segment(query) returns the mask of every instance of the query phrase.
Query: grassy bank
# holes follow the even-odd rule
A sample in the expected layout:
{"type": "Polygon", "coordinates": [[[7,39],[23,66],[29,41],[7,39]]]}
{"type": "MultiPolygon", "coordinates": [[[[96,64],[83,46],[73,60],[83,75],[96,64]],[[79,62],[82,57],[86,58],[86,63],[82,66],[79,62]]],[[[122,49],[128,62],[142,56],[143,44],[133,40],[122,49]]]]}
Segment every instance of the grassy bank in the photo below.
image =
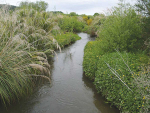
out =
{"type": "Polygon", "coordinates": [[[59,34],[56,36],[55,37],[55,38],[57,41],[60,47],[63,48],[65,46],[70,45],[70,44],[75,42],[76,41],[81,39],[81,37],[80,37],[76,34],[70,33],[67,33],[63,34],[59,34]]]}
{"type": "Polygon", "coordinates": [[[135,9],[128,5],[124,4],[120,4],[119,6],[114,8],[111,13],[101,24],[97,29],[100,31],[96,40],[97,41],[91,41],[86,44],[84,51],[84,56],[83,65],[84,71],[86,76],[93,80],[94,80],[94,84],[98,92],[103,94],[107,98],[108,102],[117,107],[124,113],[146,113],[150,111],[150,95],[149,97],[150,89],[150,81],[149,74],[150,65],[149,52],[147,51],[148,47],[144,43],[146,40],[142,37],[143,35],[142,28],[143,30],[143,25],[141,22],[141,16],[136,14],[135,9]]]}
{"type": "MultiPolygon", "coordinates": [[[[35,86],[37,85],[36,78],[46,79],[50,82],[50,65],[48,61],[49,56],[54,56],[54,51],[72,43],[81,38],[74,32],[68,31],[63,30],[59,24],[59,21],[66,15],[60,14],[55,14],[52,12],[46,12],[44,8],[41,7],[37,8],[37,7],[42,1],[39,3],[35,3],[21,2],[20,7],[13,11],[11,11],[6,7],[0,9],[0,15],[1,13],[0,22],[0,51],[0,101],[6,106],[23,98],[31,94],[35,86]]],[[[44,3],[45,7],[48,4],[44,3]]]]}

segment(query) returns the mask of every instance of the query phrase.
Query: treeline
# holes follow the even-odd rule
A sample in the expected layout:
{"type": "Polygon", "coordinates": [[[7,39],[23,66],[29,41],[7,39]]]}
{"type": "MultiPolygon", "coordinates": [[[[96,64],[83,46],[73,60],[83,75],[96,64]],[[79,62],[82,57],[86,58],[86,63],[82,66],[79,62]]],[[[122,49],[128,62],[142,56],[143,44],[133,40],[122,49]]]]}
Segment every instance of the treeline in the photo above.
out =
{"type": "Polygon", "coordinates": [[[150,6],[148,1],[140,0],[136,3],[136,8],[129,4],[125,4],[121,1],[118,6],[111,9],[108,13],[107,17],[100,19],[101,20],[97,26],[93,26],[97,34],[96,41],[92,41],[88,42],[85,48],[84,53],[84,58],[83,65],[84,71],[86,76],[93,80],[94,80],[94,84],[98,92],[102,93],[111,104],[114,105],[122,111],[120,112],[141,113],[146,113],[150,112],[150,94],[149,96],[150,90],[150,77],[149,79],[150,73],[149,74],[150,66],[150,61],[149,57],[150,53],[150,36],[149,32],[150,16],[150,6]]]}

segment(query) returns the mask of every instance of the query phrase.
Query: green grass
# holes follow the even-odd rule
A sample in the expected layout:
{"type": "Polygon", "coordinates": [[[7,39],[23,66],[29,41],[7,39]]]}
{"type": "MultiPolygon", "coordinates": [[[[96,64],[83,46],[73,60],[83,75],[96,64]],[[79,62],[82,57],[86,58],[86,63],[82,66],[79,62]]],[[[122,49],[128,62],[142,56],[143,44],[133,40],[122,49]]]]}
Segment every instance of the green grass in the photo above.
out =
{"type": "Polygon", "coordinates": [[[70,32],[71,33],[61,34],[60,34],[56,36],[54,36],[61,48],[62,47],[69,45],[74,42],[81,39],[81,37],[80,37],[76,34],[74,34],[70,32]]]}
{"type": "Polygon", "coordinates": [[[87,76],[91,79],[94,79],[95,77],[95,72],[97,69],[97,62],[98,60],[101,56],[102,54],[103,56],[104,52],[101,48],[101,41],[90,41],[90,43],[89,41],[85,47],[84,52],[83,68],[83,69],[86,75],[87,76]]]}

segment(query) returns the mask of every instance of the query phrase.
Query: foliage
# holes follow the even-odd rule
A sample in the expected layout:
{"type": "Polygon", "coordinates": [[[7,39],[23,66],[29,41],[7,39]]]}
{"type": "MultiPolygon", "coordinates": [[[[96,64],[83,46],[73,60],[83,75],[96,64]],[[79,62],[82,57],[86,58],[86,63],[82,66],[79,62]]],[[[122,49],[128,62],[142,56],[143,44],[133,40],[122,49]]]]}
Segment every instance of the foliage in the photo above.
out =
{"type": "Polygon", "coordinates": [[[103,24],[105,20],[105,16],[104,16],[98,15],[100,16],[95,16],[92,21],[92,22],[88,28],[87,31],[88,34],[89,32],[90,36],[98,36],[99,32],[98,34],[101,24],[102,26],[102,22],[103,24]]]}
{"type": "Polygon", "coordinates": [[[64,34],[60,34],[55,36],[55,38],[60,46],[61,47],[65,47],[63,46],[69,45],[77,40],[78,40],[82,39],[77,35],[72,33],[68,33],[64,34]]]}
{"type": "MultiPolygon", "coordinates": [[[[141,65],[142,64],[147,64],[148,60],[148,56],[146,56],[142,54],[123,53],[114,52],[116,53],[111,53],[105,54],[99,58],[97,65],[97,68],[95,80],[94,82],[97,89],[100,92],[106,97],[108,101],[115,105],[124,112],[132,112],[134,113],[141,112],[143,113],[145,109],[147,109],[148,104],[146,104],[145,95],[149,92],[145,92],[146,85],[146,83],[143,84],[141,88],[137,87],[137,83],[136,78],[140,76],[142,77],[143,76],[139,74],[142,72],[141,65]],[[144,92],[143,94],[139,93],[142,91],[144,91],[144,92]]],[[[147,77],[145,79],[149,80],[147,77]]],[[[147,74],[149,73],[147,72],[146,72],[147,74]]]]}
{"type": "Polygon", "coordinates": [[[49,13],[43,12],[37,12],[36,10],[32,9],[33,10],[26,9],[22,9],[15,12],[13,13],[17,13],[14,15],[17,16],[16,24],[15,28],[16,27],[14,34],[19,34],[23,37],[20,38],[24,39],[31,44],[40,51],[44,52],[48,55],[52,55],[53,47],[57,45],[57,41],[56,43],[53,42],[54,37],[50,34],[50,32],[55,24],[54,25],[54,20],[50,15],[49,13]]]}
{"type": "Polygon", "coordinates": [[[101,48],[101,42],[99,41],[90,41],[90,43],[89,41],[85,47],[84,52],[83,68],[84,71],[86,76],[87,76],[91,79],[94,79],[95,77],[95,72],[97,69],[97,62],[101,54],[102,56],[104,53],[104,52],[101,48]]]}
{"type": "Polygon", "coordinates": [[[14,11],[16,8],[16,6],[4,4],[0,4],[0,9],[2,9],[6,7],[8,8],[8,10],[14,11]]]}
{"type": "Polygon", "coordinates": [[[138,3],[136,5],[138,13],[139,11],[141,15],[142,20],[141,18],[142,22],[142,38],[143,38],[145,42],[144,45],[146,45],[142,48],[146,50],[149,55],[150,49],[150,32],[149,34],[150,28],[150,2],[147,0],[138,0],[138,3]]]}
{"type": "Polygon", "coordinates": [[[136,4],[136,8],[137,7],[139,12],[140,12],[144,15],[150,16],[150,4],[149,0],[136,0],[139,2],[136,4]]]}
{"type": "Polygon", "coordinates": [[[79,15],[74,12],[70,12],[69,16],[77,16],[79,15]]]}
{"type": "Polygon", "coordinates": [[[99,16],[99,13],[94,13],[93,17],[94,16],[99,16]]]}
{"type": "Polygon", "coordinates": [[[48,7],[48,3],[47,3],[43,1],[36,1],[35,3],[33,2],[23,1],[25,2],[21,2],[19,6],[20,8],[33,9],[37,11],[46,11],[47,7],[48,7]]]}
{"type": "Polygon", "coordinates": [[[142,69],[143,65],[149,65],[149,57],[141,53],[136,54],[132,53],[128,53],[124,52],[120,53],[117,52],[113,53],[106,53],[102,50],[101,45],[104,42],[95,41],[92,41],[88,42],[85,48],[84,53],[83,68],[86,76],[94,81],[95,86],[98,91],[102,93],[111,104],[116,106],[123,112],[135,112],[147,113],[144,111],[147,111],[149,107],[149,101],[144,98],[150,99],[148,95],[150,91],[146,88],[149,88],[149,77],[148,79],[149,71],[144,69],[142,69]],[[145,75],[145,78],[141,78],[144,77],[145,75]],[[142,75],[145,74],[144,76],[142,75]],[[141,92],[143,93],[138,93],[141,92]]]}
{"type": "Polygon", "coordinates": [[[45,78],[50,81],[50,65],[48,62],[48,55],[52,56],[55,49],[60,48],[55,38],[57,39],[62,47],[71,43],[81,38],[72,33],[67,33],[61,32],[63,35],[58,35],[61,31],[59,27],[57,21],[59,15],[54,15],[50,12],[45,12],[42,5],[43,2],[37,2],[33,5],[38,5],[39,10],[33,7],[29,7],[32,3],[25,2],[22,6],[22,8],[19,8],[15,11],[10,14],[8,10],[4,9],[0,10],[1,17],[0,18],[0,26],[1,24],[0,33],[0,88],[0,100],[4,105],[10,104],[32,92],[36,81],[35,79],[36,77],[45,78]]]}
{"type": "Polygon", "coordinates": [[[83,20],[85,21],[87,25],[90,25],[92,22],[92,18],[89,16],[83,16],[83,20]]]}
{"type": "Polygon", "coordinates": [[[66,17],[59,19],[59,25],[62,30],[66,32],[81,32],[84,27],[84,23],[83,23],[79,21],[78,21],[76,17],[66,17]]]}
{"type": "Polygon", "coordinates": [[[113,13],[106,19],[101,27],[99,35],[99,39],[103,40],[105,47],[105,51],[114,51],[114,49],[118,49],[120,51],[126,50],[129,51],[136,51],[142,47],[143,43],[144,43],[142,38],[141,37],[141,30],[140,17],[136,14],[135,10],[131,7],[126,6],[122,5],[120,5],[120,7],[116,8],[118,7],[114,8],[114,9],[113,13]]]}
{"type": "Polygon", "coordinates": [[[144,21],[141,22],[141,16],[136,14],[135,10],[131,6],[120,4],[119,7],[115,7],[112,12],[106,19],[102,20],[96,16],[94,17],[96,21],[94,23],[94,19],[88,30],[93,30],[91,29],[96,29],[99,37],[94,42],[90,42],[85,46],[84,55],[83,65],[84,71],[86,76],[93,80],[97,90],[102,93],[111,104],[116,106],[124,113],[131,113],[129,112],[135,113],[139,112],[140,113],[146,113],[150,111],[150,95],[149,97],[150,90],[149,67],[150,63],[149,56],[145,55],[143,50],[141,53],[140,51],[143,47],[145,38],[142,36],[145,32],[142,31],[143,23],[146,27],[146,25],[144,21]],[[121,53],[117,52],[113,52],[120,49],[121,53]],[[124,52],[127,51],[128,53],[124,52]]]}
{"type": "Polygon", "coordinates": [[[86,21],[89,19],[88,16],[83,16],[83,20],[86,21]]]}
{"type": "MultiPolygon", "coordinates": [[[[49,79],[48,77],[44,76],[45,74],[49,76],[50,75],[49,68],[49,64],[46,58],[39,54],[44,54],[42,55],[47,56],[43,53],[38,53],[38,52],[34,47],[30,46],[30,44],[24,40],[22,40],[20,36],[16,35],[11,38],[3,35],[1,35],[0,40],[1,41],[0,46],[0,91],[0,100],[2,100],[3,104],[6,105],[11,103],[32,92],[32,87],[33,89],[34,83],[33,76],[41,76],[41,77],[49,79]],[[36,67],[32,67],[36,65],[36,67]]],[[[7,31],[2,31],[5,32],[9,32],[7,31]]]]}
{"type": "Polygon", "coordinates": [[[63,12],[61,11],[50,11],[54,13],[52,14],[63,14],[63,12]]]}
{"type": "Polygon", "coordinates": [[[92,19],[88,19],[87,22],[88,26],[89,25],[92,23],[92,19]]]}

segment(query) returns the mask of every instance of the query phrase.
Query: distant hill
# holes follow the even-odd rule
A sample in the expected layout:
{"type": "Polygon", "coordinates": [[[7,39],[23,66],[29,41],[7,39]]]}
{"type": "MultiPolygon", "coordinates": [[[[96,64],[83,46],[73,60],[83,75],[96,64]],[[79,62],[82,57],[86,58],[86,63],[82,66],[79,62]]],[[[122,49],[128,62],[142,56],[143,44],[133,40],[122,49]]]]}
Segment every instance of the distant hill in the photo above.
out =
{"type": "Polygon", "coordinates": [[[14,9],[18,6],[9,5],[5,4],[0,4],[0,10],[2,7],[6,7],[10,10],[16,10],[14,9]]]}

